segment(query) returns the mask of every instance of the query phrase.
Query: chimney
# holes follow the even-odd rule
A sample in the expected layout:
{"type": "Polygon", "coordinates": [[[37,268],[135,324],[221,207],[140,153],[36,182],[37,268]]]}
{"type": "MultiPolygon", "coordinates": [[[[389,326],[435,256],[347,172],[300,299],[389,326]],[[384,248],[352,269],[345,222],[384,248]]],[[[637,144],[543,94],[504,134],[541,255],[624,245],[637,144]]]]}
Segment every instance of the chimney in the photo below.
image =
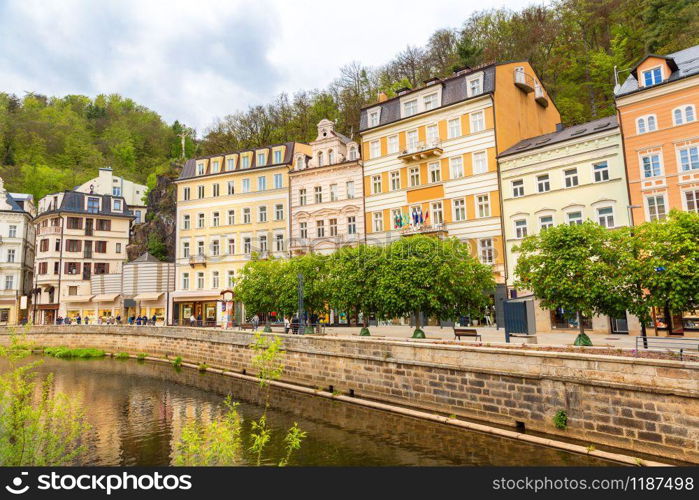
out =
{"type": "Polygon", "coordinates": [[[396,94],[399,96],[403,95],[409,91],[412,90],[408,87],[403,87],[397,90],[396,89],[396,94]]]}
{"type": "Polygon", "coordinates": [[[454,69],[453,74],[456,76],[464,74],[469,72],[472,69],[468,66],[462,66],[454,69]]]}
{"type": "Polygon", "coordinates": [[[386,93],[382,91],[378,93],[378,101],[379,103],[384,102],[388,100],[388,97],[386,93]]]}

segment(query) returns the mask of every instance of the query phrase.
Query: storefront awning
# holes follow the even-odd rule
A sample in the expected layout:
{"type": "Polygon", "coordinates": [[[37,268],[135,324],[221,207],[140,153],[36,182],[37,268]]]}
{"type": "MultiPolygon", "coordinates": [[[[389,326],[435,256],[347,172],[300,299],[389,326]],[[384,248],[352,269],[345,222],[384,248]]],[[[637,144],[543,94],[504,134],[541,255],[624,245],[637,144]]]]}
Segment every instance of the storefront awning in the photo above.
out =
{"type": "Polygon", "coordinates": [[[161,292],[154,292],[152,293],[145,293],[139,294],[134,297],[134,300],[139,301],[156,301],[164,294],[161,292]]]}
{"type": "Polygon", "coordinates": [[[117,293],[113,293],[109,294],[100,294],[95,296],[92,300],[94,302],[112,302],[121,294],[117,293]]]}
{"type": "Polygon", "coordinates": [[[65,302],[69,303],[80,302],[89,302],[93,297],[93,295],[73,295],[71,296],[67,296],[64,301],[65,302]]]}
{"type": "Polygon", "coordinates": [[[181,292],[173,292],[172,296],[174,302],[186,302],[193,301],[191,302],[204,301],[217,301],[221,299],[220,293],[212,293],[211,291],[189,292],[179,291],[181,292]]]}

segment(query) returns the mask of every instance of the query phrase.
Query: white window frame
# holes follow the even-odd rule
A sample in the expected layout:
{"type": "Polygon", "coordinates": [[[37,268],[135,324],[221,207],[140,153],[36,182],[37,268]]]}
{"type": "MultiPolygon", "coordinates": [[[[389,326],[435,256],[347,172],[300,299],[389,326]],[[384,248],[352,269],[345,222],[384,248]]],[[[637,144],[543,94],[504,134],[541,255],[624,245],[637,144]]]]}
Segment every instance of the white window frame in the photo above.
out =
{"type": "Polygon", "coordinates": [[[644,206],[646,213],[646,221],[659,220],[663,220],[667,217],[668,213],[667,199],[665,193],[660,193],[658,194],[651,194],[644,196],[644,206]],[[663,202],[663,212],[662,217],[658,217],[655,219],[652,218],[650,209],[650,205],[649,201],[652,197],[657,200],[657,198],[662,198],[663,202]]]}
{"type": "Polygon", "coordinates": [[[380,142],[379,140],[375,140],[370,142],[370,157],[371,159],[375,159],[380,157],[380,142]]]}
{"type": "Polygon", "coordinates": [[[431,124],[426,126],[426,139],[429,145],[437,144],[440,140],[439,133],[439,129],[437,124],[431,124]]]}
{"type": "Polygon", "coordinates": [[[477,218],[486,218],[491,217],[492,211],[491,213],[490,193],[481,193],[474,196],[474,200],[476,215],[477,218]],[[480,200],[480,198],[484,197],[484,200],[480,200]]]}
{"type": "Polygon", "coordinates": [[[260,191],[266,191],[266,176],[258,176],[257,183],[257,190],[260,191]]]}
{"type": "Polygon", "coordinates": [[[697,120],[696,111],[695,105],[691,104],[684,104],[673,109],[672,113],[673,121],[673,125],[677,126],[693,122],[697,120]],[[692,116],[692,120],[687,120],[687,109],[691,109],[692,116]],[[680,115],[680,119],[678,122],[676,114],[679,110],[680,115]]]}
{"type": "Polygon", "coordinates": [[[528,236],[528,222],[526,218],[513,219],[514,235],[515,239],[523,239],[528,236]],[[523,225],[519,225],[517,224],[523,222],[523,225]]]}
{"type": "Polygon", "coordinates": [[[483,93],[483,73],[478,73],[480,74],[468,76],[466,81],[467,83],[467,96],[472,97],[483,93]],[[474,82],[478,82],[478,88],[476,92],[473,91],[472,86],[474,82]]]}
{"type": "Polygon", "coordinates": [[[409,167],[409,187],[415,187],[421,185],[421,175],[419,166],[409,167]]]}
{"type": "Polygon", "coordinates": [[[542,231],[546,229],[555,225],[555,219],[553,214],[549,214],[547,215],[540,215],[538,218],[539,231],[542,231]],[[541,220],[545,218],[549,218],[551,219],[550,224],[550,226],[548,222],[545,223],[541,220]]]}
{"type": "Polygon", "coordinates": [[[566,224],[571,225],[578,225],[583,223],[585,219],[584,218],[584,214],[582,209],[578,210],[571,210],[565,213],[566,219],[566,224]],[[579,219],[570,217],[574,214],[578,214],[580,215],[579,219]]]}
{"type": "Polygon", "coordinates": [[[432,225],[440,224],[444,224],[444,214],[443,205],[442,201],[435,201],[430,204],[430,209],[432,213],[430,216],[432,225]]]}
{"type": "Polygon", "coordinates": [[[419,111],[418,110],[418,98],[414,98],[401,102],[401,118],[405,118],[416,115],[419,111]],[[410,105],[410,113],[408,107],[410,105]],[[413,106],[414,103],[414,108],[413,106]]]}
{"type": "Polygon", "coordinates": [[[470,113],[470,133],[477,133],[485,130],[485,117],[483,109],[475,112],[470,113]]]}
{"type": "Polygon", "coordinates": [[[448,139],[451,139],[459,137],[462,135],[461,118],[459,117],[456,117],[448,119],[447,124],[447,135],[448,139]]]}
{"type": "Polygon", "coordinates": [[[550,174],[546,173],[547,174],[541,174],[536,177],[537,187],[537,193],[544,193],[550,191],[551,187],[550,183],[551,179],[550,174]],[[544,187],[544,189],[541,188],[544,187]]]}
{"type": "MultiPolygon", "coordinates": [[[[650,151],[652,152],[639,153],[639,161],[640,177],[642,180],[647,179],[651,179],[660,177],[664,176],[664,165],[662,151],[650,151]],[[646,157],[651,157],[653,156],[657,156],[659,165],[659,173],[656,175],[652,175],[648,177],[645,176],[644,159],[646,157]]],[[[651,164],[651,173],[652,171],[652,162],[651,164]]]]}
{"type": "Polygon", "coordinates": [[[596,183],[606,182],[610,180],[610,173],[609,162],[606,160],[598,162],[592,164],[592,172],[593,182],[596,183]],[[602,165],[605,167],[597,169],[599,168],[596,168],[602,165]],[[600,174],[601,179],[598,179],[598,174],[600,174]],[[605,176],[607,178],[601,178],[605,176]]]}
{"type": "Polygon", "coordinates": [[[452,200],[452,206],[453,220],[456,222],[461,222],[467,220],[466,203],[464,198],[457,198],[452,200]]]}
{"type": "Polygon", "coordinates": [[[479,259],[481,263],[486,265],[490,265],[494,264],[495,260],[495,250],[492,238],[480,238],[478,241],[478,249],[479,259]],[[489,243],[487,245],[483,244],[487,242],[489,243]]]}
{"type": "Polygon", "coordinates": [[[437,92],[433,92],[422,96],[423,104],[423,110],[427,111],[435,109],[439,107],[439,103],[438,100],[439,96],[437,92]]]}
{"type": "Polygon", "coordinates": [[[281,173],[276,173],[278,174],[274,174],[273,179],[274,177],[274,188],[277,189],[282,189],[283,187],[283,177],[281,173]]]}
{"type": "Polygon", "coordinates": [[[696,168],[692,168],[692,159],[690,151],[691,149],[695,149],[697,153],[697,157],[699,160],[699,143],[686,144],[682,146],[676,146],[676,152],[678,171],[684,173],[692,172],[699,170],[699,162],[698,160],[696,168]],[[690,168],[685,170],[683,167],[682,160],[681,156],[683,151],[687,150],[688,154],[689,164],[690,168]]]}
{"type": "Polygon", "coordinates": [[[516,179],[511,181],[512,194],[512,198],[519,198],[525,196],[524,183],[524,179],[516,179]]]}
{"type": "Polygon", "coordinates": [[[563,185],[565,189],[570,189],[578,187],[580,184],[579,173],[577,167],[571,167],[573,168],[564,169],[562,173],[563,175],[563,185]],[[570,175],[567,173],[574,172],[574,174],[570,175]],[[568,184],[570,179],[570,185],[568,184]]]}
{"type": "Polygon", "coordinates": [[[483,151],[472,152],[472,157],[473,173],[474,175],[488,172],[488,162],[487,151],[483,150],[483,151]],[[482,160],[481,166],[478,166],[481,161],[482,160]]]}
{"type": "Polygon", "coordinates": [[[465,172],[463,162],[463,157],[460,155],[449,158],[449,162],[450,178],[451,179],[463,178],[465,176],[465,172]]]}
{"type": "Polygon", "coordinates": [[[387,150],[388,154],[394,154],[399,152],[399,142],[398,135],[392,135],[387,137],[387,150]]]}
{"type": "Polygon", "coordinates": [[[390,181],[390,187],[391,191],[395,191],[400,190],[400,170],[394,170],[389,173],[390,181]]]}
{"type": "Polygon", "coordinates": [[[275,221],[279,221],[284,220],[284,204],[275,204],[275,221]]]}
{"type": "Polygon", "coordinates": [[[681,191],[682,193],[682,199],[683,209],[688,212],[699,213],[699,187],[686,189],[681,191]],[[693,199],[692,202],[694,205],[694,209],[690,209],[689,204],[689,195],[691,195],[693,199]]]}
{"type": "Polygon", "coordinates": [[[641,76],[642,82],[642,87],[650,87],[661,83],[665,80],[664,69],[662,65],[658,65],[647,69],[643,71],[641,76]],[[655,75],[655,70],[659,70],[660,76],[660,81],[653,81],[653,83],[649,84],[646,83],[646,74],[650,72],[653,76],[653,80],[655,80],[654,73],[655,75]]]}
{"type": "Polygon", "coordinates": [[[375,233],[376,232],[383,232],[384,230],[383,213],[384,212],[380,211],[378,212],[374,212],[372,216],[372,227],[375,233]]]}
{"type": "Polygon", "coordinates": [[[441,182],[441,165],[439,161],[433,162],[428,163],[428,172],[430,183],[436,183],[441,182]]]}
{"type": "Polygon", "coordinates": [[[616,227],[616,220],[613,205],[605,205],[607,206],[596,207],[595,212],[598,224],[608,229],[612,229],[616,227]],[[603,215],[599,212],[603,210],[611,210],[611,213],[603,215]],[[610,218],[611,220],[611,226],[610,223],[610,218]]]}
{"type": "Polygon", "coordinates": [[[249,178],[246,178],[242,179],[242,193],[249,193],[251,188],[250,184],[250,180],[249,178]]]}
{"type": "Polygon", "coordinates": [[[380,194],[382,191],[382,177],[379,173],[379,175],[373,175],[371,179],[372,193],[373,194],[380,194]]]}

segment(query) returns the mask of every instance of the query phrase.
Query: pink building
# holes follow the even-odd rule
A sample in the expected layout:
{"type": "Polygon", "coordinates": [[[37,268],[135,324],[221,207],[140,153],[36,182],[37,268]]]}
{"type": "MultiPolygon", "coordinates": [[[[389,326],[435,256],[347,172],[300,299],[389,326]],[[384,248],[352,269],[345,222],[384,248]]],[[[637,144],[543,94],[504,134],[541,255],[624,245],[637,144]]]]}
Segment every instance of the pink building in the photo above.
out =
{"type": "Polygon", "coordinates": [[[299,152],[295,153],[293,167],[289,174],[291,218],[290,237],[290,250],[294,256],[311,251],[327,254],[342,246],[364,243],[363,170],[359,155],[359,145],[355,142],[334,130],[334,123],[324,118],[318,125],[318,135],[315,141],[311,142],[312,156],[299,152]]]}

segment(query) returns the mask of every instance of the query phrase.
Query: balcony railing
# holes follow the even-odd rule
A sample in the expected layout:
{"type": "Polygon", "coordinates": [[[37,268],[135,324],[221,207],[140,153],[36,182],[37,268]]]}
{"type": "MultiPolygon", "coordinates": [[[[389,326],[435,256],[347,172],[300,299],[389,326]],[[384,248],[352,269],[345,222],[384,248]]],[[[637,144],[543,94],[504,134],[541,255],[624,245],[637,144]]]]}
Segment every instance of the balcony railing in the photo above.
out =
{"type": "Polygon", "coordinates": [[[48,234],[60,234],[61,230],[61,226],[48,226],[44,227],[40,227],[39,234],[43,235],[48,234]]]}
{"type": "Polygon", "coordinates": [[[526,93],[530,93],[534,91],[535,85],[535,81],[533,77],[523,71],[519,71],[515,68],[514,75],[514,81],[515,85],[526,93]]]}
{"type": "Polygon", "coordinates": [[[446,226],[442,222],[437,224],[427,224],[413,225],[407,226],[400,231],[401,236],[408,236],[418,234],[441,233],[447,232],[446,226]]]}
{"type": "Polygon", "coordinates": [[[199,264],[206,266],[207,259],[205,255],[204,255],[198,254],[200,255],[193,255],[189,257],[189,264],[192,266],[199,264]]]}
{"type": "Polygon", "coordinates": [[[543,87],[537,82],[535,85],[535,99],[537,103],[543,107],[547,107],[549,103],[546,93],[543,87]]]}
{"type": "Polygon", "coordinates": [[[443,152],[442,146],[440,141],[434,140],[436,141],[422,141],[414,145],[411,145],[402,151],[398,158],[408,161],[423,159],[433,156],[440,156],[443,152]]]}
{"type": "Polygon", "coordinates": [[[86,227],[85,230],[85,235],[88,236],[92,236],[93,234],[94,229],[91,227],[86,227]]]}

